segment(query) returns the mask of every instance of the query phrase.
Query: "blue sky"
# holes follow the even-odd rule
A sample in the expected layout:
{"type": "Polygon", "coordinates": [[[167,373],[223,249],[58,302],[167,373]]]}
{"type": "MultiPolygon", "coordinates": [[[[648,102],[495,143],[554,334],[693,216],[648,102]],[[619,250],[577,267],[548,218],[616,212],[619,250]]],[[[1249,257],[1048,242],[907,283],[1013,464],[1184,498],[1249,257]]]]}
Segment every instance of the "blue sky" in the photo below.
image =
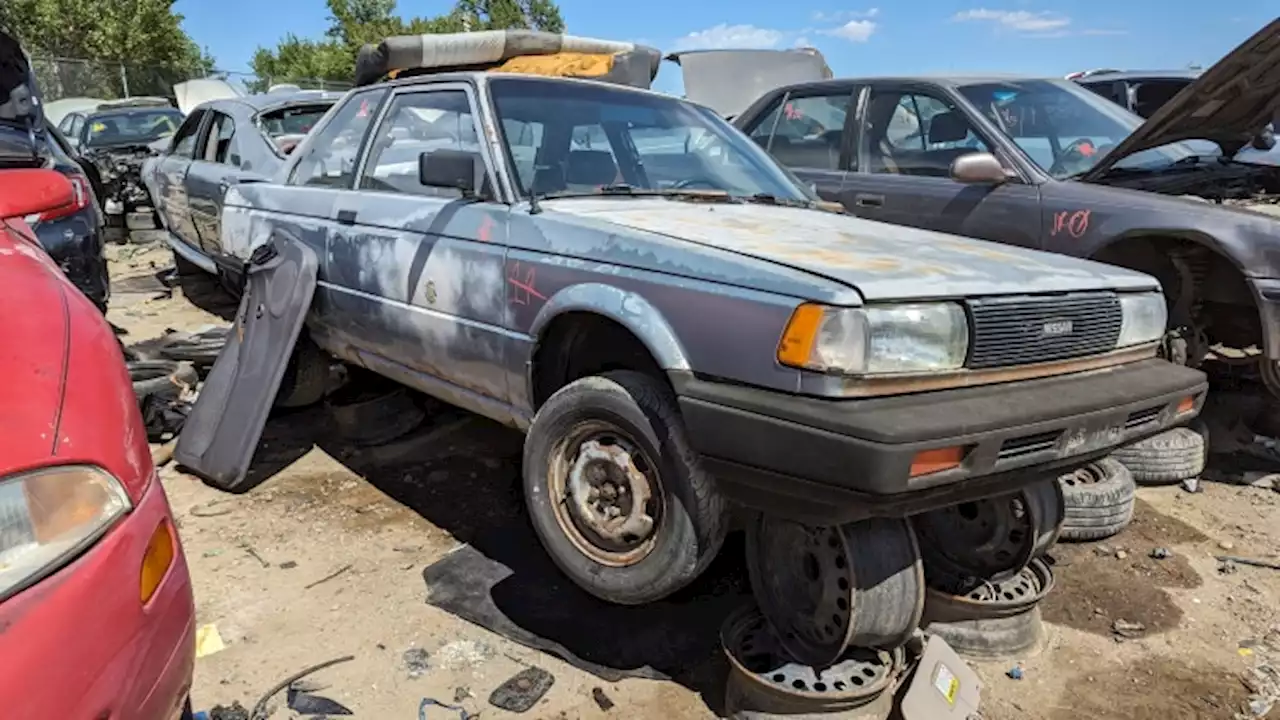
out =
{"type": "MultiPolygon", "coordinates": [[[[869,0],[863,4],[818,0],[644,0],[638,4],[603,0],[559,0],[569,33],[646,42],[665,51],[710,47],[777,48],[808,44],[821,50],[836,75],[909,74],[962,71],[991,71],[1060,75],[1074,70],[1101,67],[1168,69],[1197,63],[1208,66],[1277,15],[1277,0],[1005,0],[869,0]]],[[[327,12],[324,0],[177,0],[176,9],[185,16],[184,28],[216,57],[219,69],[245,71],[255,47],[272,45],[287,32],[318,38],[325,29],[327,12]]],[[[399,11],[406,16],[440,14],[454,5],[450,0],[399,0],[399,11]]],[[[679,91],[679,74],[673,66],[660,73],[657,87],[669,91],[679,91]]]]}

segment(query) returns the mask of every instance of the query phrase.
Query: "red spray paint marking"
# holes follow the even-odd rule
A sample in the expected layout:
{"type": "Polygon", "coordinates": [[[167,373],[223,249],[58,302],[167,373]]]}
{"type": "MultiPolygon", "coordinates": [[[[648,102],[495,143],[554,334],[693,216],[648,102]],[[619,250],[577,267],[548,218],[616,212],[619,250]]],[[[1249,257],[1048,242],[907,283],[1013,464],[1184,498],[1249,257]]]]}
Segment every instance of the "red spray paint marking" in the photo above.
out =
{"type": "Polygon", "coordinates": [[[1054,214],[1054,219],[1051,231],[1051,236],[1058,236],[1064,232],[1077,239],[1083,237],[1088,230],[1091,216],[1091,210],[1078,210],[1076,211],[1061,211],[1054,214]]]}
{"type": "Polygon", "coordinates": [[[512,264],[507,276],[507,281],[512,289],[511,303],[518,305],[528,305],[532,297],[544,301],[548,299],[536,289],[536,266],[528,265],[517,261],[512,264]]]}

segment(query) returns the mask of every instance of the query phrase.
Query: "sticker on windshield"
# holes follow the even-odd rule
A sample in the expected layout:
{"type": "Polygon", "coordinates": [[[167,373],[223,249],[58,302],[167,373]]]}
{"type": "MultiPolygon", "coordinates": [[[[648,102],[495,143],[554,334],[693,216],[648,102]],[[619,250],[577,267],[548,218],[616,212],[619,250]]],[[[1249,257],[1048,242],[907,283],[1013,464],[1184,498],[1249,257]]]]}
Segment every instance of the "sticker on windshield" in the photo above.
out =
{"type": "Polygon", "coordinates": [[[106,130],[106,125],[101,122],[94,122],[91,126],[91,130],[94,132],[101,132],[106,130]]]}

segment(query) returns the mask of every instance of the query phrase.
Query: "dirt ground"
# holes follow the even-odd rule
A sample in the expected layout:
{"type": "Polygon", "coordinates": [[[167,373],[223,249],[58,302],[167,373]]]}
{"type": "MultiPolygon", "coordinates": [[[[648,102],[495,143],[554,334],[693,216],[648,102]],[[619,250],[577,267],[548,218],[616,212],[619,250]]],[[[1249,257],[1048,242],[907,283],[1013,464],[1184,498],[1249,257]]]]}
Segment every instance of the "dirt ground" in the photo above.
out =
{"type": "MultiPolygon", "coordinates": [[[[309,665],[350,654],[354,659],[313,675],[317,691],[365,718],[413,718],[423,697],[457,705],[490,719],[511,715],[488,704],[489,693],[526,666],[542,667],[555,677],[549,693],[525,718],[663,717],[667,720],[716,717],[726,668],[718,650],[717,621],[745,596],[740,540],[731,538],[722,557],[695,586],[655,608],[606,607],[585,597],[551,568],[526,522],[519,490],[520,435],[485,420],[444,410],[408,438],[373,450],[337,442],[317,410],[273,417],[254,464],[260,484],[242,495],[223,494],[168,466],[161,471],[193,575],[199,625],[215,624],[226,648],[197,661],[193,700],[197,710],[238,701],[250,708],[267,688],[309,665]],[[425,649],[426,669],[411,670],[404,654],[425,649]]],[[[1224,567],[1213,556],[1226,553],[1280,561],[1280,491],[1205,482],[1197,495],[1172,488],[1142,488],[1135,521],[1123,534],[1099,543],[1055,547],[1056,586],[1042,607],[1048,637],[1037,653],[1013,662],[974,665],[984,682],[982,716],[990,720],[1229,718],[1246,707],[1258,664],[1280,665],[1280,571],[1241,565],[1224,567]],[[1133,637],[1119,637],[1112,629],[1118,619],[1143,626],[1133,637]],[[1156,547],[1169,551],[1161,560],[1150,556],[1156,547]],[[1022,679],[1007,676],[1016,663],[1022,679]]],[[[115,292],[109,317],[132,343],[159,335],[167,328],[191,330],[225,321],[158,283],[153,275],[172,261],[161,244],[111,247],[115,292]]],[[[273,718],[296,717],[280,693],[273,718]]]]}

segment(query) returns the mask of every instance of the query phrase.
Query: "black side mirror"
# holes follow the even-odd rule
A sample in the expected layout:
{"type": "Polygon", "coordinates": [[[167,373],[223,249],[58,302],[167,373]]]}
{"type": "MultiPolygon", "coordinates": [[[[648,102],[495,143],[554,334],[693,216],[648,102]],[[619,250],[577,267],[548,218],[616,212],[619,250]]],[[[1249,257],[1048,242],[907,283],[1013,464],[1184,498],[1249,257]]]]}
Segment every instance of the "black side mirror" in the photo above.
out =
{"type": "Polygon", "coordinates": [[[1270,151],[1276,144],[1276,140],[1274,131],[1270,126],[1258,134],[1253,137],[1251,141],[1251,145],[1254,149],[1262,151],[1270,151]]]}
{"type": "Polygon", "coordinates": [[[447,149],[420,153],[419,160],[419,181],[423,186],[432,187],[452,188],[459,190],[464,197],[470,197],[476,194],[476,179],[482,161],[478,153],[447,149]]]}

